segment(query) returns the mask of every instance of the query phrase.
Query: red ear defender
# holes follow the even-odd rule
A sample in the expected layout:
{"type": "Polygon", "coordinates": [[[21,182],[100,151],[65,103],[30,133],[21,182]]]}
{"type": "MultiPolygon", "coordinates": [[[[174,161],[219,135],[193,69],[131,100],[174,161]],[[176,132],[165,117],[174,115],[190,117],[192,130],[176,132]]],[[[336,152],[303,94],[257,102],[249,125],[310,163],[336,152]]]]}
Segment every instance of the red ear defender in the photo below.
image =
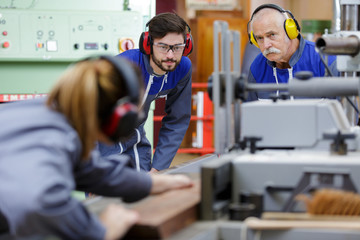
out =
{"type": "Polygon", "coordinates": [[[147,32],[143,32],[140,37],[139,42],[139,48],[142,53],[148,55],[150,55],[151,51],[151,38],[148,31],[147,32]]]}
{"type": "Polygon", "coordinates": [[[107,120],[106,124],[102,128],[103,132],[114,142],[120,141],[125,139],[132,134],[138,123],[138,110],[137,106],[130,102],[124,101],[118,101],[121,102],[113,110],[111,116],[107,120]]]}
{"type": "Polygon", "coordinates": [[[192,35],[189,33],[187,33],[186,38],[185,45],[186,43],[185,48],[183,54],[183,56],[187,56],[192,52],[193,48],[193,44],[192,35]]]}
{"type": "MultiPolygon", "coordinates": [[[[131,135],[136,127],[143,121],[140,114],[137,106],[138,106],[140,100],[139,93],[140,85],[139,85],[137,73],[131,64],[123,58],[104,55],[97,57],[109,61],[114,67],[123,80],[127,95],[117,100],[113,107],[101,108],[98,109],[98,115],[101,125],[102,130],[108,137],[108,138],[114,142],[118,142],[125,139],[131,135]]],[[[99,99],[101,99],[104,94],[101,87],[99,85],[99,99]]]]}

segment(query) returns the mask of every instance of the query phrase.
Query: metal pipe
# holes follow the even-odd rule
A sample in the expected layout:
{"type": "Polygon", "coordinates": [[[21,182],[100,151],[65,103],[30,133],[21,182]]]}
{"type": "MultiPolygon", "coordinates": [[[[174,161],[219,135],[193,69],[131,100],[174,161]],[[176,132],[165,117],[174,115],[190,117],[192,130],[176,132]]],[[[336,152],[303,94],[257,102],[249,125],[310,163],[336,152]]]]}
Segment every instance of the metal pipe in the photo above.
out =
{"type": "Polygon", "coordinates": [[[214,140],[215,150],[218,154],[219,153],[220,147],[220,142],[216,135],[220,129],[219,120],[220,97],[220,82],[219,71],[220,73],[219,64],[220,60],[219,59],[219,34],[221,26],[221,22],[219,21],[215,21],[214,24],[213,36],[214,46],[214,62],[213,83],[212,94],[214,106],[214,115],[215,119],[214,120],[215,136],[214,140]]]}
{"type": "Polygon", "coordinates": [[[228,23],[225,21],[220,21],[221,25],[221,52],[220,50],[221,58],[221,71],[224,71],[225,67],[225,60],[224,62],[225,56],[224,56],[225,54],[226,42],[225,37],[226,39],[225,33],[228,29],[228,23]]]}
{"type": "Polygon", "coordinates": [[[220,110],[220,93],[221,89],[220,82],[220,70],[223,70],[225,66],[224,63],[224,58],[223,54],[225,46],[225,37],[221,34],[221,53],[219,49],[219,34],[225,31],[228,27],[228,22],[218,20],[214,22],[214,30],[213,34],[214,40],[214,62],[213,83],[212,93],[214,105],[214,115],[215,119],[214,120],[215,136],[214,140],[215,150],[217,154],[223,153],[223,148],[221,142],[221,136],[217,135],[222,131],[221,120],[220,122],[221,117],[220,110]],[[220,62],[219,55],[221,54],[221,69],[220,66],[220,62]]]}
{"type": "Polygon", "coordinates": [[[359,95],[360,83],[360,78],[356,77],[315,77],[308,80],[304,80],[292,79],[292,81],[286,84],[247,84],[246,89],[248,91],[288,91],[289,95],[293,96],[310,97],[326,97],[349,96],[359,95]]]}
{"type": "Polygon", "coordinates": [[[333,33],[337,32],[341,30],[341,17],[340,12],[341,14],[340,4],[340,0],[333,0],[333,16],[332,29],[332,33],[333,33]]]}
{"type": "Polygon", "coordinates": [[[225,37],[224,59],[225,67],[225,87],[226,85],[225,92],[225,113],[227,117],[225,121],[226,121],[226,130],[225,128],[226,134],[226,145],[229,146],[233,143],[233,133],[232,128],[233,130],[232,121],[233,120],[232,111],[233,89],[231,71],[231,50],[230,50],[232,38],[232,34],[230,30],[226,30],[223,34],[225,37]]]}
{"type": "Polygon", "coordinates": [[[342,5],[341,6],[341,30],[346,31],[358,31],[358,5],[356,4],[344,4],[342,5]]]}
{"type": "MultiPolygon", "coordinates": [[[[353,107],[349,102],[350,101],[346,101],[347,99],[343,98],[342,101],[344,111],[346,115],[349,120],[350,124],[352,124],[354,127],[354,124],[357,124],[357,120],[358,118],[356,115],[356,113],[353,107]],[[356,121],[353,120],[357,119],[356,120],[356,121]]],[[[356,78],[356,72],[344,72],[344,77],[348,78],[349,77],[352,75],[352,77],[356,78]]],[[[356,97],[354,96],[350,96],[347,98],[350,99],[354,104],[356,101],[356,97]]]]}
{"type": "Polygon", "coordinates": [[[233,41],[233,54],[234,52],[233,60],[233,71],[238,74],[240,74],[241,59],[240,56],[241,49],[240,42],[240,33],[237,31],[232,31],[233,41]]]}
{"type": "Polygon", "coordinates": [[[251,91],[287,91],[289,90],[289,85],[287,84],[275,84],[277,83],[271,84],[261,84],[251,83],[246,85],[246,90],[251,91]]]}
{"type": "Polygon", "coordinates": [[[358,54],[360,50],[360,44],[359,39],[356,35],[351,35],[351,36],[339,38],[333,37],[323,37],[319,38],[316,42],[316,47],[320,49],[323,53],[334,55],[349,55],[354,56],[358,54]]]}
{"type": "Polygon", "coordinates": [[[315,77],[306,81],[300,80],[296,80],[292,81],[289,85],[289,94],[294,96],[315,97],[328,97],[347,96],[351,96],[358,95],[359,88],[359,83],[360,79],[356,77],[346,77],[348,78],[340,77],[315,77]]]}

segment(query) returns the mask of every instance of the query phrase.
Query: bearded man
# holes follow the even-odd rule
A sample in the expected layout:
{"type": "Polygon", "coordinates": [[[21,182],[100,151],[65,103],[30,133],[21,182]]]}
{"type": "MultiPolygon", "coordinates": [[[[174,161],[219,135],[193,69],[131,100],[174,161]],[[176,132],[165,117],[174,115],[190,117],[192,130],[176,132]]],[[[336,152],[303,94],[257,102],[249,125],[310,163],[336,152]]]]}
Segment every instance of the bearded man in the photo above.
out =
{"type": "Polygon", "coordinates": [[[190,60],[187,56],[192,52],[193,44],[189,26],[181,17],[174,13],[161,13],[152,18],[146,25],[148,31],[142,33],[139,42],[139,49],[132,49],[126,51],[117,56],[126,58],[140,67],[146,87],[141,106],[146,116],[129,140],[110,146],[99,144],[100,151],[103,156],[114,154],[127,154],[132,156],[134,165],[139,170],[154,172],[165,169],[169,167],[181,143],[189,125],[191,114],[191,87],[192,65],[190,60]],[[151,144],[145,136],[144,125],[150,106],[151,102],[159,98],[165,98],[165,117],[163,118],[155,153],[152,160],[151,144]]]}

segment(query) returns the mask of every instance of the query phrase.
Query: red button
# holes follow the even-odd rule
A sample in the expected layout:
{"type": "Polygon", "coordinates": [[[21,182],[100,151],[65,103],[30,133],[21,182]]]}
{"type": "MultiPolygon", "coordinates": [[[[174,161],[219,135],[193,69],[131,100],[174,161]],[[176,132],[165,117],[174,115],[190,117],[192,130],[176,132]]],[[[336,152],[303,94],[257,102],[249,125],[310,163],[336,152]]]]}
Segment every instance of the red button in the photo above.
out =
{"type": "Polygon", "coordinates": [[[4,47],[2,48],[7,48],[11,45],[10,44],[9,42],[4,42],[2,46],[4,47]]]}
{"type": "Polygon", "coordinates": [[[8,34],[8,32],[6,31],[4,31],[2,32],[3,36],[7,36],[8,34]]]}

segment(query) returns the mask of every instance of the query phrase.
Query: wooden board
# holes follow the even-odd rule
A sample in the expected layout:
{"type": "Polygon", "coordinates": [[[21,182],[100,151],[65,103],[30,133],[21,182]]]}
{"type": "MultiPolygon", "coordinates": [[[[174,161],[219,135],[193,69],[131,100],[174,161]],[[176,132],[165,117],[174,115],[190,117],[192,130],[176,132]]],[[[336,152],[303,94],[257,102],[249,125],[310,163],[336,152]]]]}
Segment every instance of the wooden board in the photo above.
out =
{"type": "Polygon", "coordinates": [[[306,228],[337,229],[360,230],[360,223],[357,221],[340,221],[332,220],[334,221],[304,220],[299,221],[297,220],[272,220],[260,219],[253,217],[249,217],[243,222],[248,228],[256,230],[284,230],[296,228],[306,228]]]}
{"type": "Polygon", "coordinates": [[[266,212],[262,214],[262,220],[254,217],[247,218],[244,222],[247,227],[251,229],[262,230],[282,230],[296,228],[308,228],[337,229],[360,230],[360,216],[340,216],[318,215],[313,215],[305,213],[298,213],[276,212],[266,212]]]}
{"type": "Polygon", "coordinates": [[[360,216],[354,216],[334,215],[314,215],[306,213],[302,213],[282,212],[264,212],[261,217],[262,219],[273,220],[292,220],[323,221],[356,221],[360,222],[360,216]]]}
{"type": "Polygon", "coordinates": [[[174,190],[158,195],[149,197],[129,207],[139,212],[140,216],[140,222],[135,225],[127,234],[124,239],[164,239],[194,222],[198,219],[198,206],[200,202],[200,182],[197,178],[193,187],[184,189],[174,190]]]}

